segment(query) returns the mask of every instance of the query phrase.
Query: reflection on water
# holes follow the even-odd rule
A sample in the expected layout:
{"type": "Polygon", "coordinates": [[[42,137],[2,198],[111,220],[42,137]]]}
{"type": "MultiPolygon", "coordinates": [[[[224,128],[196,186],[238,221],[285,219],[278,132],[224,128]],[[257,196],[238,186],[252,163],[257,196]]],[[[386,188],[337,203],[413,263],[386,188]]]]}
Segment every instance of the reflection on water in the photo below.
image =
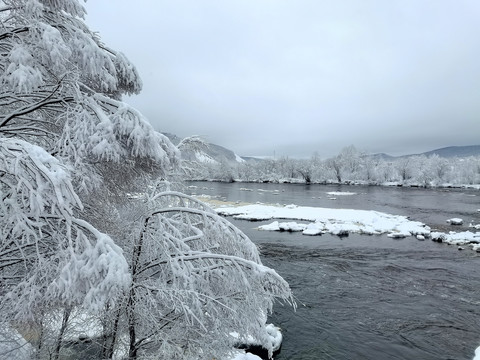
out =
{"type": "MultiPolygon", "coordinates": [[[[312,237],[289,233],[261,232],[253,229],[260,224],[229,219],[259,245],[265,264],[274,268],[289,282],[299,304],[296,313],[288,306],[276,305],[271,320],[283,329],[284,341],[281,354],[275,359],[334,359],[338,360],[357,359],[472,359],[476,348],[480,343],[480,255],[471,251],[457,251],[456,247],[410,238],[396,240],[383,236],[364,236],[356,234],[343,238],[327,235],[312,237]]],[[[259,202],[342,208],[376,210],[398,215],[407,215],[430,226],[451,229],[444,222],[451,217],[461,217],[467,222],[480,223],[480,192],[473,190],[434,190],[378,187],[301,185],[200,183],[194,192],[220,196],[231,201],[259,202]],[[328,191],[356,192],[351,196],[336,196],[337,200],[329,200],[328,191]],[[239,190],[246,187],[253,191],[239,190]]]]}

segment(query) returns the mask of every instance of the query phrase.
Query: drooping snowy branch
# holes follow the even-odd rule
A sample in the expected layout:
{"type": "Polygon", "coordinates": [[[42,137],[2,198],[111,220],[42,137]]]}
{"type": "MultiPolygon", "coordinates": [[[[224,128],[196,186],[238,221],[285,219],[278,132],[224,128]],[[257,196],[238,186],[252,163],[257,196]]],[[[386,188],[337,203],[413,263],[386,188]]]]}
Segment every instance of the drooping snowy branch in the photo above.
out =
{"type": "Polygon", "coordinates": [[[200,351],[207,356],[219,357],[239,340],[228,335],[233,331],[252,336],[268,347],[265,325],[266,316],[276,298],[291,302],[291,294],[288,284],[273,270],[262,265],[257,248],[243,233],[204,204],[193,198],[177,192],[163,192],[148,199],[149,209],[133,233],[134,241],[131,264],[132,284],[127,311],[130,331],[135,333],[135,338],[130,341],[130,357],[138,352],[160,347],[167,349],[172,356],[193,357],[200,351]],[[148,339],[148,345],[138,339],[148,339]]]}
{"type": "Polygon", "coordinates": [[[96,311],[129,284],[128,267],[121,249],[106,235],[101,233],[86,222],[74,217],[73,210],[83,206],[73,189],[68,170],[41,148],[21,140],[0,138],[0,194],[2,198],[0,222],[0,282],[3,284],[0,295],[6,299],[1,305],[3,314],[14,312],[19,319],[31,317],[40,308],[45,309],[54,305],[71,306],[75,304],[82,304],[96,311]]]}

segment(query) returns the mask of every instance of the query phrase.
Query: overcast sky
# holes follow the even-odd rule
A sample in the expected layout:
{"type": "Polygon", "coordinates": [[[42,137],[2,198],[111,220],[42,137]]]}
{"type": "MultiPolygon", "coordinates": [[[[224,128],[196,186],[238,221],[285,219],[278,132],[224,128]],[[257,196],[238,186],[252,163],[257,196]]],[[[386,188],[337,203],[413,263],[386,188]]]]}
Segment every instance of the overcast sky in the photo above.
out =
{"type": "Polygon", "coordinates": [[[142,77],[144,87],[141,95],[124,99],[143,113],[158,131],[175,133],[179,136],[200,135],[210,142],[227,147],[241,155],[266,155],[307,157],[316,151],[323,158],[337,154],[344,147],[350,145],[371,153],[384,152],[394,155],[421,152],[445,146],[480,144],[480,0],[150,0],[89,0],[87,4],[87,23],[109,47],[122,52],[135,64],[142,77]]]}

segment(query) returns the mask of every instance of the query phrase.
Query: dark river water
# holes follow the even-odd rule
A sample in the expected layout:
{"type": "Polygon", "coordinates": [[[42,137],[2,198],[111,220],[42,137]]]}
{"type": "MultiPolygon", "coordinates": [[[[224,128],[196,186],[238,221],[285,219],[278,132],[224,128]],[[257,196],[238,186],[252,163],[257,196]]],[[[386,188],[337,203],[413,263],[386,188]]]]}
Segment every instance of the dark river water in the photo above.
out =
{"type": "MultiPolygon", "coordinates": [[[[382,236],[352,235],[345,237],[326,235],[310,237],[295,233],[281,233],[254,230],[257,226],[268,222],[237,221],[229,218],[259,246],[264,264],[273,268],[289,282],[298,304],[296,312],[289,306],[276,305],[270,321],[281,327],[284,337],[282,349],[276,360],[287,359],[473,359],[475,347],[480,346],[480,255],[467,248],[461,252],[454,246],[436,243],[429,240],[420,241],[413,237],[398,240],[382,236]]],[[[240,184],[208,183],[198,182],[189,192],[219,197],[229,201],[236,201],[290,204],[324,207],[375,210],[397,215],[405,215],[441,231],[466,230],[467,226],[453,227],[446,224],[446,220],[453,217],[462,217],[467,225],[471,220],[476,224],[480,223],[480,190],[450,189],[443,190],[410,188],[324,185],[240,184]],[[355,192],[352,196],[335,196],[335,201],[326,193],[332,191],[355,192]]]]}

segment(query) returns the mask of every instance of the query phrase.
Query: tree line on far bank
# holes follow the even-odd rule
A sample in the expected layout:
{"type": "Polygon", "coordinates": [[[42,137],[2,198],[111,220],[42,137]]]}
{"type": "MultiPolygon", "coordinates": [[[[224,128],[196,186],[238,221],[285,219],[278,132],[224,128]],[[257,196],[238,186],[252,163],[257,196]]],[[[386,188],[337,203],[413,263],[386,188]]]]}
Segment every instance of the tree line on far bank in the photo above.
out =
{"type": "Polygon", "coordinates": [[[314,154],[308,159],[296,159],[288,157],[283,157],[276,159],[264,159],[256,161],[247,161],[235,164],[224,161],[215,161],[199,164],[189,163],[189,180],[245,181],[244,182],[277,182],[331,183],[347,184],[351,183],[375,185],[392,184],[427,187],[475,185],[480,184],[480,157],[476,156],[461,158],[444,158],[435,154],[430,156],[421,155],[401,157],[392,159],[379,156],[368,155],[358,150],[353,146],[347,146],[339,154],[329,159],[321,159],[318,154],[314,154]]]}

